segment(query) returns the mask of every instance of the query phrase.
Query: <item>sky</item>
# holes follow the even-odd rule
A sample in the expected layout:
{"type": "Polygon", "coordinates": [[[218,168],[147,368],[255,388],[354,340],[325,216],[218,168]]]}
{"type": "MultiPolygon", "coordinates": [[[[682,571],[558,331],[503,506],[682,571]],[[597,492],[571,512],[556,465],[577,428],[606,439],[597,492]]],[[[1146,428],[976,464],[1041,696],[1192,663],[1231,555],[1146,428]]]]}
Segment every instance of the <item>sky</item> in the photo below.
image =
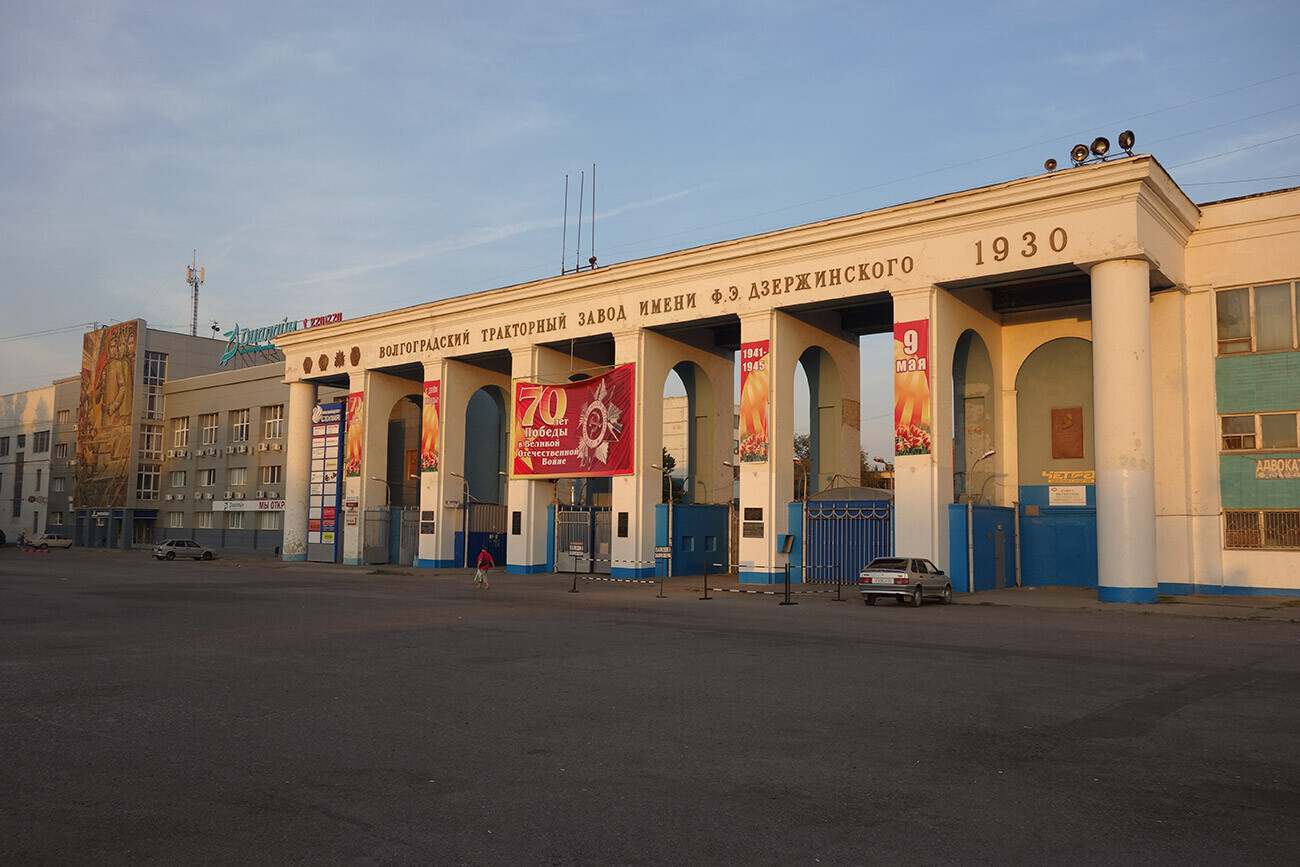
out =
{"type": "MultiPolygon", "coordinates": [[[[144,317],[151,327],[188,332],[192,305],[184,271],[195,255],[207,275],[199,297],[199,333],[342,311],[346,319],[551,276],[574,262],[578,176],[596,169],[595,255],[608,265],[1037,174],[1049,156],[1066,166],[1072,145],[1134,129],[1137,152],[1152,153],[1194,201],[1207,202],[1300,184],[1300,2],[969,3],[787,2],[587,2],[369,3],[11,2],[0,3],[0,394],[36,387],[77,372],[82,332],[98,324],[144,317]],[[568,250],[562,248],[565,174],[570,184],[568,250]]],[[[889,400],[864,398],[864,443],[879,454],[890,448],[889,400]]],[[[863,391],[891,388],[887,341],[868,339],[863,346],[863,391]]],[[[584,206],[582,259],[590,255],[590,198],[584,206]]]]}

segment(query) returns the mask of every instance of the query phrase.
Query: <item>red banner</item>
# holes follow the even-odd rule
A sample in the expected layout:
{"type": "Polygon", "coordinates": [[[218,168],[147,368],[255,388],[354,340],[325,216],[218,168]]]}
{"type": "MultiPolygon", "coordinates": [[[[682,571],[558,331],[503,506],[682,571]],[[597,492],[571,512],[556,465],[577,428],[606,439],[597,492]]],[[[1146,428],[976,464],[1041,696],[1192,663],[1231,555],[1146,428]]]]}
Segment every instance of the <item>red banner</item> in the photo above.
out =
{"type": "Polygon", "coordinates": [[[512,441],[512,475],[544,477],[587,477],[631,474],[634,469],[633,427],[635,399],[634,365],[629,364],[618,367],[606,374],[577,382],[555,385],[520,382],[515,383],[512,441]]]}
{"type": "Polygon", "coordinates": [[[419,463],[420,472],[437,472],[439,468],[439,460],[438,443],[440,423],[440,381],[424,382],[423,393],[421,448],[419,463]]]}
{"type": "Polygon", "coordinates": [[[930,388],[928,373],[928,319],[905,322],[895,322],[894,330],[895,384],[895,455],[930,454],[931,448],[930,388]]]}
{"type": "Polygon", "coordinates": [[[768,418],[767,409],[770,396],[769,340],[742,343],[741,350],[739,446],[741,462],[765,462],[768,457],[768,418]]]}

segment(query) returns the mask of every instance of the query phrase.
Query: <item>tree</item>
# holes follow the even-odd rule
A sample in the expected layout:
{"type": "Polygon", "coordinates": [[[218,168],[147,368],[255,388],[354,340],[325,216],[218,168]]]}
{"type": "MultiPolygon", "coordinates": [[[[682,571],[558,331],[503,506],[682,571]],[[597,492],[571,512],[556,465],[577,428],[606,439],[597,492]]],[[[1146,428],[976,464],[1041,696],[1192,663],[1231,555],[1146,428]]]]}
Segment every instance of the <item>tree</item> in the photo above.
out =
{"type": "Polygon", "coordinates": [[[683,480],[673,478],[671,474],[676,466],[676,460],[664,447],[662,451],[662,458],[661,463],[663,479],[662,486],[662,501],[668,503],[679,503],[685,501],[685,489],[683,480]]]}
{"type": "Polygon", "coordinates": [[[795,467],[794,500],[805,500],[811,493],[810,487],[811,475],[811,435],[806,433],[799,433],[794,436],[793,446],[795,467]]]}

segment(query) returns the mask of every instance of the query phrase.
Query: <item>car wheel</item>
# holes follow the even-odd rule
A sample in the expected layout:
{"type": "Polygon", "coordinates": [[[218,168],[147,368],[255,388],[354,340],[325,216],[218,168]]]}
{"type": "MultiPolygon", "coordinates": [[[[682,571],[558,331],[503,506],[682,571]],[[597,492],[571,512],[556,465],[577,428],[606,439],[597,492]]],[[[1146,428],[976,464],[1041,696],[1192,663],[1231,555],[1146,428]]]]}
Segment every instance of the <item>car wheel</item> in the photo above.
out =
{"type": "Polygon", "coordinates": [[[942,604],[952,604],[953,600],[953,593],[951,585],[947,584],[944,588],[942,593],[941,600],[942,604]]]}
{"type": "Polygon", "coordinates": [[[912,607],[920,607],[922,603],[922,591],[920,586],[918,586],[914,589],[910,599],[910,603],[912,607]]]}
{"type": "Polygon", "coordinates": [[[864,603],[869,606],[875,605],[877,597],[870,595],[864,597],[864,603]]]}
{"type": "Polygon", "coordinates": [[[175,552],[170,551],[165,554],[165,559],[169,561],[175,559],[175,552]]]}
{"type": "Polygon", "coordinates": [[[202,558],[203,560],[208,561],[212,560],[213,556],[212,552],[208,551],[203,553],[202,558]]]}

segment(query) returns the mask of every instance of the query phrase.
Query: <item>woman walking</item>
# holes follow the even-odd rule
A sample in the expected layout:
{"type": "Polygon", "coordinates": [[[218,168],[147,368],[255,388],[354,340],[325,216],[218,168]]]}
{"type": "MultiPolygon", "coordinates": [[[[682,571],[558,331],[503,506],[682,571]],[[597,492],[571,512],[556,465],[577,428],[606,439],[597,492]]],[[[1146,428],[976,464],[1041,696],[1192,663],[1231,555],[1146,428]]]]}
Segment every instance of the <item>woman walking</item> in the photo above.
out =
{"type": "Polygon", "coordinates": [[[487,570],[495,565],[492,556],[484,546],[477,559],[477,568],[474,580],[476,588],[490,589],[490,585],[487,581],[487,570]]]}

